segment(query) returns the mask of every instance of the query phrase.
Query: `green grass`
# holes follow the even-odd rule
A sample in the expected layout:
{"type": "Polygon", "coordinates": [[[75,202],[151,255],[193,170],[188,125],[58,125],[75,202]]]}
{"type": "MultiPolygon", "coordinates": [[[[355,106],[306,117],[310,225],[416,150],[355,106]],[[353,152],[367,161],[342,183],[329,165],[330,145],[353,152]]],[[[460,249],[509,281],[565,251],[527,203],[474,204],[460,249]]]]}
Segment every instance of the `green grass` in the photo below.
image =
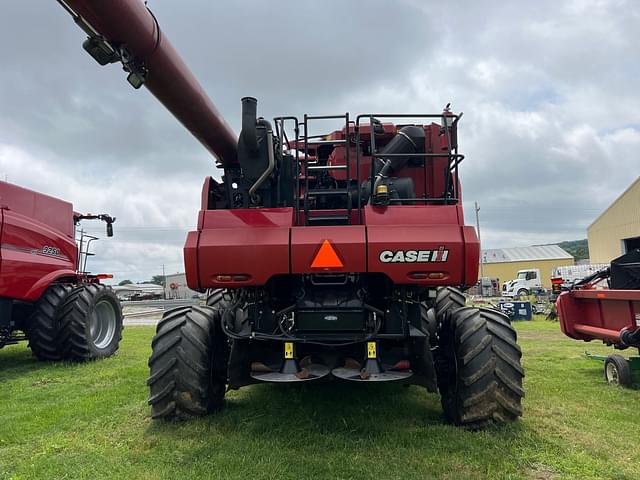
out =
{"type": "Polygon", "coordinates": [[[449,426],[443,422],[438,396],[417,387],[404,388],[396,385],[334,383],[327,385],[258,385],[228,394],[227,410],[215,416],[182,423],[151,422],[147,400],[147,361],[153,329],[148,327],[127,328],[118,356],[91,364],[38,363],[23,344],[0,350],[0,477],[17,479],[98,478],[237,478],[250,479],[363,478],[390,479],[459,478],[640,478],[640,449],[638,445],[638,411],[640,391],[607,386],[602,379],[602,364],[584,358],[585,347],[596,353],[611,352],[603,346],[568,340],[558,330],[558,324],[540,320],[517,324],[524,353],[526,398],[524,418],[515,424],[474,433],[449,426]]]}

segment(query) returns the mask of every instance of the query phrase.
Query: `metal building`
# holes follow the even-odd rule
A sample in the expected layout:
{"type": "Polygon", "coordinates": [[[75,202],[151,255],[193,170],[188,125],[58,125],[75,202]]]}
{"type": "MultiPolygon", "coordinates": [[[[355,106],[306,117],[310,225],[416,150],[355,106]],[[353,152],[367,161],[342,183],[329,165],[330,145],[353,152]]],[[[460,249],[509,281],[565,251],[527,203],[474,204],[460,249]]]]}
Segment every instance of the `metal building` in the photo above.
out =
{"type": "Polygon", "coordinates": [[[190,289],[187,285],[185,273],[178,273],[174,274],[166,275],[165,280],[165,291],[167,299],[187,299],[199,297],[199,293],[190,289]]]}
{"type": "Polygon", "coordinates": [[[482,270],[483,277],[498,278],[501,285],[506,281],[515,279],[519,270],[540,269],[542,287],[551,288],[551,275],[553,268],[561,266],[574,265],[574,257],[557,245],[536,246],[496,249],[482,250],[481,254],[482,270]]]}
{"type": "Polygon", "coordinates": [[[592,263],[608,263],[613,259],[635,248],[640,248],[640,177],[626,189],[587,229],[590,259],[592,263]]]}

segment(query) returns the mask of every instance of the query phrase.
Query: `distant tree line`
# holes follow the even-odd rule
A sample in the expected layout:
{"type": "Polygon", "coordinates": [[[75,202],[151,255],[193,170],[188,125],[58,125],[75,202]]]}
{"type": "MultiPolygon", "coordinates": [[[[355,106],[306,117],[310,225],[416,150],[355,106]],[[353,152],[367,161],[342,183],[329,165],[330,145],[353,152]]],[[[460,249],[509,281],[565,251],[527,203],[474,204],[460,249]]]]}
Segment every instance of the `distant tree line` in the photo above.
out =
{"type": "MultiPolygon", "coordinates": [[[[151,279],[146,281],[140,282],[142,284],[154,284],[163,286],[165,281],[165,277],[162,275],[154,275],[151,279]]],[[[130,280],[126,279],[119,282],[119,286],[129,285],[135,283],[130,280]]]]}
{"type": "Polygon", "coordinates": [[[577,260],[582,260],[589,259],[588,242],[586,238],[581,240],[566,241],[556,244],[560,247],[566,251],[570,254],[577,260]]]}

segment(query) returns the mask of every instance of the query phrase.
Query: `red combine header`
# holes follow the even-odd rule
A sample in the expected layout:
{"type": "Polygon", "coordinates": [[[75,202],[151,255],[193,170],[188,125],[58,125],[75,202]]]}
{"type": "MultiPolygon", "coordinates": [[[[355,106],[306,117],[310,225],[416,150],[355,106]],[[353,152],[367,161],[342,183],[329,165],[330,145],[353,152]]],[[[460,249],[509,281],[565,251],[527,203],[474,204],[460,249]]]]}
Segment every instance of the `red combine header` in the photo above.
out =
{"type": "MultiPolygon", "coordinates": [[[[603,269],[573,284],[568,290],[561,293],[556,303],[562,331],[571,338],[588,342],[598,340],[619,350],[631,348],[640,350],[640,249],[636,249],[612,261],[611,266],[603,269]]],[[[605,359],[605,377],[608,382],[629,386],[632,381],[631,375],[632,365],[640,368],[640,358],[634,357],[628,361],[620,355],[610,355],[605,359]]]]}
{"type": "Polygon", "coordinates": [[[222,408],[225,391],[260,382],[300,382],[332,377],[354,382],[401,381],[440,391],[447,420],[473,428],[515,419],[521,415],[522,382],[521,353],[508,318],[496,311],[466,307],[462,291],[478,281],[479,241],[473,228],[464,224],[459,167],[464,157],[458,150],[458,123],[461,116],[447,109],[437,113],[401,114],[369,113],[351,117],[348,113],[328,116],[277,116],[270,121],[257,115],[256,98],[242,98],[242,131],[237,139],[168,42],[151,12],[138,0],[97,1],[71,0],[62,3],[88,35],[83,47],[101,64],[121,62],[133,87],[144,85],[218,158],[221,176],[205,178],[196,229],[188,234],[184,250],[186,273],[190,288],[208,292],[207,306],[178,308],[167,313],[158,326],[150,361],[150,402],[155,419],[200,415],[222,408]],[[316,136],[320,124],[332,125],[335,130],[316,136]]]}

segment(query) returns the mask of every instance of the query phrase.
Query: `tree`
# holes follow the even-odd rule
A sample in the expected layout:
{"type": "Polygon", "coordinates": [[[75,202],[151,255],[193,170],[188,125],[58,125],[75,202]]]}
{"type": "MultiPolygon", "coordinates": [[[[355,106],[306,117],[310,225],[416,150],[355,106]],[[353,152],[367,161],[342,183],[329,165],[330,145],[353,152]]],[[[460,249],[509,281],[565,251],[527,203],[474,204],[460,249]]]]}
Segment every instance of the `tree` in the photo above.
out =
{"type": "Polygon", "coordinates": [[[149,283],[155,284],[158,285],[164,285],[165,279],[166,278],[162,275],[154,275],[149,283]]]}
{"type": "Polygon", "coordinates": [[[134,283],[130,280],[126,279],[127,280],[123,280],[117,285],[122,286],[132,284],[134,283]]]}

